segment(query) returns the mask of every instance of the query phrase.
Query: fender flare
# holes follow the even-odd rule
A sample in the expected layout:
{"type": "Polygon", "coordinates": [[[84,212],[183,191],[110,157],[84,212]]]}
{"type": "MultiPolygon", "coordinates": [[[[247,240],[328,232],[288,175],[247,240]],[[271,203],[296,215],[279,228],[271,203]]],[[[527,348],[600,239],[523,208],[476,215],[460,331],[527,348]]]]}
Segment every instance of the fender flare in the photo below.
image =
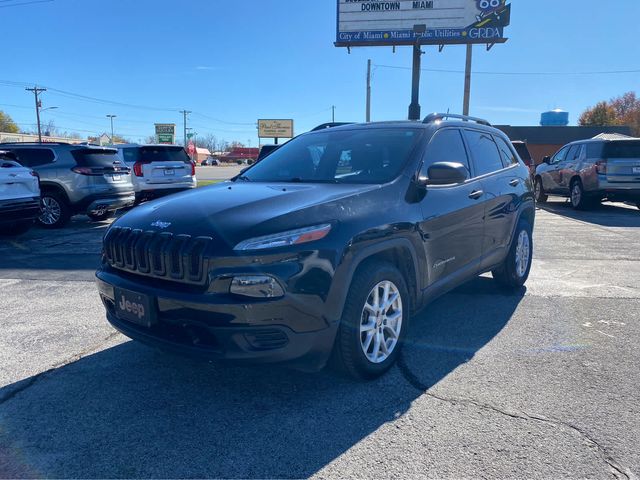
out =
{"type": "Polygon", "coordinates": [[[410,255],[415,278],[406,279],[409,287],[414,285],[412,303],[420,303],[421,287],[418,257],[414,246],[408,238],[401,237],[390,239],[371,245],[345,252],[342,263],[336,268],[333,282],[326,301],[328,308],[326,316],[329,321],[339,321],[343,310],[352,280],[358,268],[368,259],[378,254],[399,248],[408,251],[410,255]]]}

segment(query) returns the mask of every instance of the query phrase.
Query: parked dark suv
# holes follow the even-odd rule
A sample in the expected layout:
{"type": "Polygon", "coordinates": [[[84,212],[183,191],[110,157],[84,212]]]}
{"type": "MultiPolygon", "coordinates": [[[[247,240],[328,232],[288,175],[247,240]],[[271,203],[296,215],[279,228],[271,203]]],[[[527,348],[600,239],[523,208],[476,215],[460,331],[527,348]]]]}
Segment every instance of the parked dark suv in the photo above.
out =
{"type": "Polygon", "coordinates": [[[181,194],[134,209],[118,219],[105,234],[102,265],[97,274],[98,289],[112,325],[130,338],[161,348],[207,358],[243,361],[286,362],[304,369],[319,369],[330,359],[357,378],[372,378],[385,372],[396,359],[413,314],[436,297],[483,272],[492,271],[495,279],[508,288],[522,287],[531,267],[534,203],[529,173],[505,135],[485,121],[434,113],[422,122],[391,122],[344,126],[304,134],[286,143],[232,181],[181,194]],[[469,121],[450,121],[454,117],[469,121]]]}

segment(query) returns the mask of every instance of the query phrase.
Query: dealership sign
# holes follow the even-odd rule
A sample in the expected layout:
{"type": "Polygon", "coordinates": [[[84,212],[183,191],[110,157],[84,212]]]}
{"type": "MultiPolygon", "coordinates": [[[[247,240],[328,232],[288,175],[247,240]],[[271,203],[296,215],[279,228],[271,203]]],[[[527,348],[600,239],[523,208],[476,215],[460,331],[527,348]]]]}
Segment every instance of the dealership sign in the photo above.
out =
{"type": "Polygon", "coordinates": [[[258,121],[259,138],[291,138],[294,136],[293,129],[293,120],[289,119],[263,119],[258,121]]]}
{"type": "Polygon", "coordinates": [[[155,129],[156,139],[158,143],[163,144],[175,144],[175,136],[176,124],[155,124],[155,129]]]}
{"type": "Polygon", "coordinates": [[[504,42],[504,27],[509,26],[511,5],[504,0],[337,0],[338,13],[336,46],[378,46],[411,45],[416,43],[441,45],[478,43],[491,44],[504,42]]]}

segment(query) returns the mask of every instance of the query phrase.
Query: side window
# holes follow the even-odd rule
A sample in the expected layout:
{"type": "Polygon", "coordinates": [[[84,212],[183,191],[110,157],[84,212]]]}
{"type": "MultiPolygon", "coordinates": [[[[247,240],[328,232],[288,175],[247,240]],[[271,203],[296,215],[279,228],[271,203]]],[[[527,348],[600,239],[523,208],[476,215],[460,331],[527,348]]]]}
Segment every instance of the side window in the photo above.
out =
{"type": "Polygon", "coordinates": [[[464,143],[460,131],[456,129],[445,129],[439,131],[434,135],[426,149],[423,165],[421,169],[420,175],[428,177],[428,168],[433,164],[439,162],[455,162],[460,163],[466,167],[470,176],[470,169],[468,157],[464,143]]]}
{"type": "Polygon", "coordinates": [[[565,158],[569,150],[569,147],[564,147],[557,153],[555,155],[552,159],[551,163],[553,164],[558,163],[564,161],[565,158]]]}
{"type": "Polygon", "coordinates": [[[504,168],[498,148],[491,135],[480,131],[472,130],[465,130],[465,134],[470,148],[476,170],[476,177],[498,171],[504,168]]]}
{"type": "Polygon", "coordinates": [[[14,152],[18,158],[19,163],[28,167],[36,167],[48,164],[53,162],[55,158],[54,152],[50,149],[44,148],[45,149],[27,148],[22,148],[14,150],[14,152]]]}
{"type": "Polygon", "coordinates": [[[602,158],[603,148],[603,144],[596,142],[586,143],[586,158],[591,159],[598,159],[602,158]]]}
{"type": "Polygon", "coordinates": [[[514,153],[513,149],[508,146],[506,141],[502,137],[494,136],[497,145],[502,159],[503,165],[505,167],[519,163],[515,153],[514,153]]]}
{"type": "Polygon", "coordinates": [[[581,147],[580,145],[575,145],[571,146],[566,156],[565,160],[568,161],[572,161],[576,159],[579,155],[581,147]]]}

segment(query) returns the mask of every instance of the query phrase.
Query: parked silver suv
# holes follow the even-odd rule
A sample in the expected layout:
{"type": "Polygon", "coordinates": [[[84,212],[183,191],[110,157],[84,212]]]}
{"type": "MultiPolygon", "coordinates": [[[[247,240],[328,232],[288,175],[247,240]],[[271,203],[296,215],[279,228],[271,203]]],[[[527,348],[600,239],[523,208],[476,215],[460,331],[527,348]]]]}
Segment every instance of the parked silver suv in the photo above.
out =
{"type": "Polygon", "coordinates": [[[83,144],[49,143],[0,143],[2,149],[13,152],[21,164],[36,171],[41,181],[42,214],[39,218],[39,223],[46,228],[62,228],[74,214],[85,213],[93,220],[101,220],[106,218],[116,210],[134,204],[135,196],[129,168],[123,164],[115,149],[91,146],[83,144]]]}
{"type": "Polygon", "coordinates": [[[613,140],[594,139],[570,143],[561,149],[552,157],[545,157],[544,162],[536,168],[535,179],[535,190],[536,200],[540,203],[546,202],[548,194],[570,197],[572,206],[576,209],[587,209],[604,200],[630,202],[640,207],[640,139],[619,139],[613,140]]]}

